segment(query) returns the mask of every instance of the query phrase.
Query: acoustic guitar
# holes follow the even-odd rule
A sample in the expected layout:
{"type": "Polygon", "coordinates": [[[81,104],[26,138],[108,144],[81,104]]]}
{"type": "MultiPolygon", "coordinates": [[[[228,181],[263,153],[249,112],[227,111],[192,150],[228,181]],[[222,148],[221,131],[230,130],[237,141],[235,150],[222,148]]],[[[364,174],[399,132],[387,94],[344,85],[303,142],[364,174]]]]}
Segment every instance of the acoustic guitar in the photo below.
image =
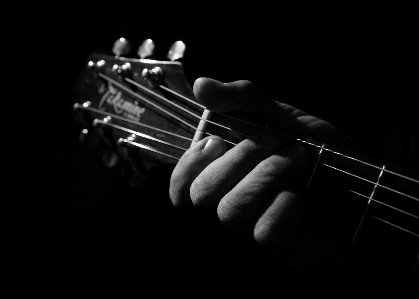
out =
{"type": "MultiPolygon", "coordinates": [[[[91,54],[88,58],[77,85],[76,102],[74,106],[78,120],[83,124],[82,136],[90,136],[90,142],[104,144],[107,148],[107,163],[112,164],[118,159],[127,164],[134,175],[133,184],[138,185],[145,181],[147,170],[159,164],[175,164],[191,144],[209,135],[220,135],[230,148],[249,136],[266,130],[265,124],[227,114],[214,113],[208,110],[196,100],[191,88],[186,79],[181,61],[185,45],[179,41],[174,44],[168,54],[168,61],[149,60],[154,44],[150,39],[143,42],[138,51],[139,59],[123,57],[128,47],[127,41],[121,37],[114,45],[114,55],[91,54]]],[[[356,246],[369,248],[371,253],[384,248],[398,256],[397,266],[403,271],[412,272],[416,266],[419,249],[419,179],[417,175],[367,159],[348,155],[326,144],[287,132],[277,131],[287,142],[301,144],[310,152],[310,167],[305,194],[312,215],[310,220],[322,227],[334,239],[356,246]]]]}

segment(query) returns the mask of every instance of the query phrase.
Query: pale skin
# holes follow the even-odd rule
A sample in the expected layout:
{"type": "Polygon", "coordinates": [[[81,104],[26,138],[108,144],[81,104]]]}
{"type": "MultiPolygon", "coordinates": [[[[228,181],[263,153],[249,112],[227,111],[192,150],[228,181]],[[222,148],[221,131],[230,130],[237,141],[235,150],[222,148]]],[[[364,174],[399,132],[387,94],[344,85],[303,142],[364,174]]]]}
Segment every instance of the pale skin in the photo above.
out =
{"type": "MultiPolygon", "coordinates": [[[[346,248],[327,241],[319,232],[304,224],[302,217],[305,204],[303,196],[304,188],[301,184],[301,179],[307,170],[308,153],[302,146],[286,146],[280,137],[267,133],[246,139],[231,149],[227,151],[225,142],[219,136],[209,136],[198,142],[183,155],[172,174],[170,185],[170,197],[174,206],[180,209],[189,209],[193,208],[217,214],[222,224],[233,233],[244,238],[249,238],[267,250],[263,257],[276,265],[282,265],[292,270],[328,268],[345,260],[350,262],[354,256],[346,248]]],[[[274,101],[269,98],[248,81],[237,81],[225,84],[208,78],[199,78],[193,86],[195,97],[209,109],[216,112],[233,112],[237,115],[267,123],[277,128],[284,128],[314,139],[342,148],[342,151],[358,154],[363,153],[351,138],[329,123],[308,114],[287,104],[274,101]]]]}

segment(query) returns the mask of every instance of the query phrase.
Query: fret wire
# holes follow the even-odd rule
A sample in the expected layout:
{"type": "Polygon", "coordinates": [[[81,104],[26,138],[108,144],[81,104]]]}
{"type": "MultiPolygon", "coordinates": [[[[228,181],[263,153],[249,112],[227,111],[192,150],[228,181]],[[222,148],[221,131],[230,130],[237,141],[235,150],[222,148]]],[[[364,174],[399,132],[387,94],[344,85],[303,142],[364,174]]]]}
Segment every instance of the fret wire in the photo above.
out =
{"type": "Polygon", "coordinates": [[[114,114],[102,111],[102,110],[91,107],[85,107],[82,105],[77,104],[77,108],[78,108],[91,111],[105,116],[109,116],[116,119],[127,122],[147,128],[154,130],[174,136],[180,138],[185,139],[192,142],[192,138],[190,138],[168,131],[148,125],[131,120],[114,114]]]}
{"type": "MultiPolygon", "coordinates": [[[[225,129],[230,130],[247,138],[248,136],[240,132],[238,132],[229,128],[208,120],[203,119],[187,110],[182,107],[179,107],[175,104],[169,101],[168,100],[147,88],[128,78],[126,80],[131,83],[151,93],[185,111],[202,120],[224,128],[225,129]]],[[[366,165],[377,169],[381,169],[381,167],[375,165],[347,155],[325,148],[323,148],[327,151],[344,157],[366,165]]],[[[319,146],[309,142],[293,136],[281,132],[275,131],[283,136],[302,142],[308,145],[314,146],[320,148],[319,146]]],[[[258,128],[266,128],[263,126],[257,125],[238,118],[232,117],[221,113],[217,113],[221,115],[239,122],[245,123],[258,128]]],[[[419,181],[387,169],[385,169],[385,172],[404,178],[419,184],[419,181]]],[[[190,102],[200,106],[205,109],[205,106],[199,104],[161,85],[160,87],[181,97],[190,102]]]]}
{"type": "MultiPolygon", "coordinates": [[[[334,154],[336,154],[355,161],[366,165],[381,170],[382,167],[372,164],[367,162],[347,155],[334,151],[330,149],[324,148],[324,150],[334,154]]],[[[297,137],[286,134],[277,130],[275,130],[278,134],[289,138],[306,144],[312,146],[319,148],[321,148],[322,147],[312,143],[297,137]]],[[[395,175],[414,182],[419,184],[419,180],[409,177],[403,175],[395,172],[385,168],[385,172],[395,175]]],[[[265,128],[264,126],[260,126],[243,120],[220,113],[217,114],[219,114],[234,120],[241,122],[260,128],[265,128]]]]}
{"type": "MultiPolygon", "coordinates": [[[[353,157],[337,152],[327,148],[325,148],[325,151],[327,151],[333,154],[339,155],[352,160],[380,170],[383,168],[353,157]]],[[[277,133],[286,137],[287,137],[314,147],[320,148],[322,147],[315,144],[309,142],[280,132],[277,133]]],[[[419,184],[419,181],[414,179],[395,172],[387,169],[383,171],[403,178],[404,178],[419,184]]]]}
{"type": "Polygon", "coordinates": [[[355,244],[354,243],[356,240],[362,226],[369,211],[371,202],[376,190],[376,188],[380,181],[385,168],[385,166],[384,165],[380,173],[374,186],[370,196],[368,200],[367,206],[361,220],[359,225],[352,240],[351,244],[355,244]]]}
{"type": "MultiPolygon", "coordinates": [[[[385,220],[373,215],[367,215],[370,217],[374,218],[399,229],[409,233],[417,237],[419,237],[419,235],[404,228],[385,220]]],[[[348,206],[334,199],[315,190],[313,190],[309,191],[316,194],[319,196],[326,197],[333,201],[345,206],[348,206]]],[[[332,216],[336,214],[328,212],[326,211],[328,210],[321,210],[324,212],[328,215],[332,216]]],[[[349,224],[349,222],[346,221],[344,222],[349,224]]]]}
{"type": "MultiPolygon", "coordinates": [[[[341,172],[346,174],[357,178],[370,183],[372,184],[376,184],[375,183],[369,180],[356,175],[345,171],[334,167],[324,163],[321,164],[323,165],[341,172]]],[[[416,201],[419,201],[419,198],[409,195],[399,191],[383,185],[379,184],[376,185],[378,186],[391,191],[412,199],[416,201]]]]}
{"type": "MultiPolygon", "coordinates": [[[[114,114],[105,112],[101,110],[91,107],[85,107],[81,105],[77,104],[76,104],[78,108],[89,110],[96,113],[101,114],[105,116],[110,116],[116,119],[145,127],[154,130],[174,136],[192,141],[192,139],[184,136],[180,135],[164,130],[151,126],[147,125],[128,119],[122,117],[114,114]]],[[[351,174],[339,169],[330,166],[326,164],[320,163],[318,164],[323,165],[330,167],[335,170],[338,171],[351,175],[353,174],[351,174]]],[[[375,201],[379,203],[383,204],[385,204],[377,200],[373,199],[375,201]]],[[[233,145],[237,145],[229,141],[226,141],[233,145]]],[[[391,187],[386,189],[388,189],[392,191],[391,187]]],[[[360,179],[364,179],[363,178],[356,176],[360,179]]],[[[211,135],[212,134],[206,133],[207,135],[211,135]]],[[[314,176],[318,179],[320,177],[314,176]]],[[[371,183],[371,182],[365,179],[363,180],[365,180],[371,183]]],[[[354,192],[356,191],[348,190],[354,192]]],[[[390,207],[392,206],[386,205],[390,207]]],[[[403,195],[402,192],[401,195],[403,195]]],[[[177,159],[179,158],[174,158],[177,159]]],[[[406,213],[408,212],[403,212],[406,213]]]]}
{"type": "MultiPolygon", "coordinates": [[[[320,177],[316,176],[314,176],[315,178],[325,182],[329,184],[340,188],[350,192],[354,194],[366,198],[364,199],[369,199],[369,196],[368,196],[342,186],[324,179],[320,177]]],[[[397,208],[393,206],[387,204],[376,199],[372,198],[371,199],[371,200],[379,204],[386,206],[391,209],[393,209],[412,217],[419,219],[419,217],[403,210],[397,208]]]]}
{"type": "Polygon", "coordinates": [[[151,101],[148,100],[137,93],[136,93],[132,91],[128,88],[114,80],[101,73],[98,73],[99,76],[112,83],[116,85],[120,88],[138,98],[151,105],[167,114],[195,130],[196,129],[195,127],[184,120],[173,114],[162,108],[151,101]]]}
{"type": "MultiPolygon", "coordinates": [[[[187,125],[191,127],[195,130],[196,128],[174,115],[173,115],[165,110],[137,94],[132,91],[121,84],[110,78],[100,73],[98,75],[107,80],[113,83],[126,91],[143,100],[161,110],[182,122],[187,125]]],[[[377,166],[371,164],[363,161],[340,153],[323,147],[323,149],[330,152],[364,164],[368,165],[372,167],[377,168],[377,166]]],[[[295,140],[321,149],[322,147],[301,139],[279,132],[276,132],[279,134],[295,140]]],[[[417,201],[419,201],[419,199],[388,187],[381,185],[379,186],[399,194],[408,197],[417,201]]],[[[250,137],[242,133],[237,132],[229,128],[208,120],[202,119],[203,121],[207,121],[223,128],[244,136],[250,137]]],[[[321,163],[324,165],[353,176],[366,181],[370,183],[374,183],[366,179],[346,172],[342,170],[336,169],[334,167],[321,163]]],[[[415,180],[407,177],[405,177],[415,182],[419,182],[415,180]]],[[[387,171],[397,175],[399,174],[393,172],[387,171]]],[[[399,175],[403,178],[405,176],[399,175]]]]}
{"type": "Polygon", "coordinates": [[[180,150],[186,151],[187,149],[168,142],[162,140],[151,136],[149,135],[134,131],[135,130],[128,129],[124,127],[100,120],[97,119],[96,122],[101,124],[104,125],[108,126],[127,132],[138,136],[141,137],[163,144],[176,148],[180,150]]]}
{"type": "Polygon", "coordinates": [[[130,144],[137,147],[151,151],[168,157],[177,160],[181,159],[180,158],[172,156],[173,155],[168,154],[153,148],[153,147],[141,144],[142,143],[133,142],[126,139],[124,139],[120,138],[121,142],[130,144]]]}
{"type": "Polygon", "coordinates": [[[165,90],[171,93],[176,95],[181,98],[204,109],[206,108],[206,107],[186,97],[181,94],[178,93],[162,85],[159,85],[160,88],[165,90]]]}
{"type": "Polygon", "coordinates": [[[313,176],[314,178],[315,171],[316,171],[323,153],[323,150],[325,146],[325,144],[323,143],[316,161],[315,160],[315,165],[312,172],[309,180],[305,189],[304,196],[303,198],[305,198],[307,194],[308,190],[309,187],[312,181],[313,176]]]}

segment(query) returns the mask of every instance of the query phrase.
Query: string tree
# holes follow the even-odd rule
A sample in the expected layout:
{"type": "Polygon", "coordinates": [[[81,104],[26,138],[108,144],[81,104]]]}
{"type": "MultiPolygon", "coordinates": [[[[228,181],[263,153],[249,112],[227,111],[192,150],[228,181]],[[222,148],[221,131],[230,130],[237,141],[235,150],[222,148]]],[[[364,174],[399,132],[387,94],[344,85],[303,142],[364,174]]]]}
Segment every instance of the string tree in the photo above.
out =
{"type": "Polygon", "coordinates": [[[118,57],[125,56],[129,53],[131,48],[130,44],[125,38],[121,37],[115,41],[113,47],[112,46],[112,51],[115,55],[115,57],[118,57]]]}
{"type": "Polygon", "coordinates": [[[185,50],[186,50],[186,45],[181,41],[175,41],[171,46],[168,52],[167,57],[170,61],[176,61],[181,59],[182,58],[183,58],[185,50]]]}
{"type": "Polygon", "coordinates": [[[152,56],[154,52],[155,47],[155,43],[150,39],[145,39],[139,47],[137,51],[137,55],[142,59],[152,56]]]}

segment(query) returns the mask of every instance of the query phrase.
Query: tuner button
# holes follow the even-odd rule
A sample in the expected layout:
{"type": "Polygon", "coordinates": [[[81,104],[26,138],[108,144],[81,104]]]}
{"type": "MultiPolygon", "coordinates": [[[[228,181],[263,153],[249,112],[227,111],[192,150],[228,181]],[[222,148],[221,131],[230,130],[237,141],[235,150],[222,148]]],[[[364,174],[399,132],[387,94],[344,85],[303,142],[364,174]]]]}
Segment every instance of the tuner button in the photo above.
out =
{"type": "Polygon", "coordinates": [[[131,64],[127,62],[122,65],[116,65],[118,64],[113,65],[112,70],[114,73],[118,75],[121,79],[130,78],[132,74],[132,71],[131,64]]]}
{"type": "Polygon", "coordinates": [[[181,41],[176,41],[176,42],[172,44],[168,53],[167,58],[172,61],[178,60],[184,56],[184,53],[186,48],[185,44],[181,41]]]}
{"type": "Polygon", "coordinates": [[[162,83],[163,79],[163,70],[159,67],[155,67],[151,70],[146,68],[142,70],[142,76],[148,83],[150,87],[154,88],[158,86],[162,83]]]}
{"type": "Polygon", "coordinates": [[[130,45],[128,41],[124,38],[122,37],[115,41],[115,42],[113,46],[112,51],[115,55],[116,57],[123,56],[128,54],[130,50],[130,45]]]}
{"type": "Polygon", "coordinates": [[[94,149],[98,146],[99,142],[99,139],[93,134],[90,133],[88,129],[82,129],[79,136],[79,142],[84,145],[88,148],[90,149],[94,149]]]}
{"type": "Polygon", "coordinates": [[[79,136],[79,141],[80,143],[84,143],[86,140],[89,133],[88,129],[82,129],[79,136]]]}
{"type": "Polygon", "coordinates": [[[154,50],[155,46],[154,42],[150,39],[147,39],[143,41],[143,42],[139,47],[137,53],[138,56],[142,59],[147,57],[153,55],[154,50]]]}

